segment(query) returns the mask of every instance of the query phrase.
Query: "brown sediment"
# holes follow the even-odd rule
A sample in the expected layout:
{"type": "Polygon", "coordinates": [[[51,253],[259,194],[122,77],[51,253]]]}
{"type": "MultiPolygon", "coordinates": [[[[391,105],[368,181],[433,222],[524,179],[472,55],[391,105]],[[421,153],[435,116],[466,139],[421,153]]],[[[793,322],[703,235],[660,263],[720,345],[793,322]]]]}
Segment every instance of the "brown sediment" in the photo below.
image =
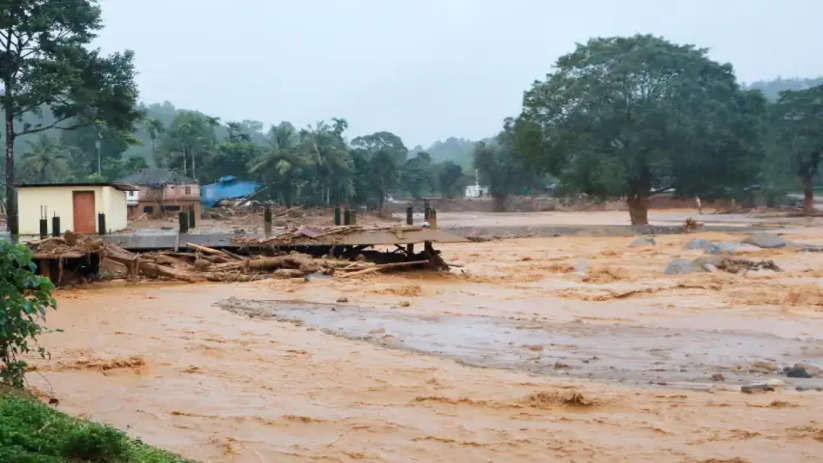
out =
{"type": "MultiPolygon", "coordinates": [[[[682,249],[694,237],[740,242],[742,234],[701,233],[658,237],[652,252],[636,252],[627,237],[535,238],[443,245],[443,258],[463,266],[448,273],[371,274],[360,280],[269,280],[228,284],[216,283],[177,284],[161,283],[92,285],[87,288],[57,291],[58,310],[48,315],[49,332],[40,339],[53,359],[29,359],[37,370],[26,378],[45,397],[59,399],[58,409],[126,429],[134,436],[199,461],[597,461],[817,461],[823,436],[821,392],[798,392],[780,370],[784,363],[757,366],[744,346],[727,360],[726,368],[697,378],[711,386],[689,391],[690,385],[638,384],[576,374],[600,362],[609,370],[606,356],[553,357],[560,351],[583,352],[581,344],[555,345],[542,341],[514,343],[511,352],[546,363],[546,371],[473,367],[438,354],[409,351],[392,330],[372,337],[395,336],[391,342],[351,339],[308,326],[223,310],[213,305],[230,297],[248,300],[288,299],[330,304],[344,296],[363,308],[429,317],[487,317],[514,333],[534,333],[544,324],[580,325],[580,334],[591,328],[594,343],[606,342],[604,337],[640,327],[673,346],[690,331],[755,333],[767,352],[779,343],[809,342],[802,356],[820,356],[812,345],[821,341],[823,320],[817,300],[820,289],[815,272],[823,266],[823,255],[782,248],[750,256],[774,260],[784,272],[717,273],[677,276],[661,274],[669,259],[702,257],[702,252],[682,249]],[[710,376],[721,372],[727,379],[739,374],[786,380],[788,386],[754,396],[721,388],[736,385],[729,380],[712,383],[710,376]],[[414,307],[397,309],[401,297],[414,297],[414,307]],[[579,268],[594,276],[585,282],[579,268]]],[[[649,371],[661,366],[654,363],[680,361],[657,340],[641,351],[614,352],[628,361],[649,357],[649,371]]],[[[823,240],[823,231],[802,229],[796,239],[823,240]]],[[[679,372],[661,371],[661,382],[679,372]]]]}

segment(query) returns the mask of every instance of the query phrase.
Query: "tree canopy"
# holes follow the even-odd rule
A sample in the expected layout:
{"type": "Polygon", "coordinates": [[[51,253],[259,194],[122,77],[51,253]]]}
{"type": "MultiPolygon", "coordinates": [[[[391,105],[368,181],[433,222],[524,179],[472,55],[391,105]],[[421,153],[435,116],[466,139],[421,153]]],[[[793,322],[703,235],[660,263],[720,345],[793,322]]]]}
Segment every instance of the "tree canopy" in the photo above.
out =
{"type": "Polygon", "coordinates": [[[4,112],[6,201],[9,228],[15,233],[17,228],[16,201],[13,188],[15,182],[14,143],[17,137],[53,129],[69,130],[93,124],[104,124],[115,130],[128,130],[139,116],[136,107],[137,90],[134,81],[133,54],[128,51],[107,56],[87,48],[101,26],[100,10],[95,1],[85,0],[62,1],[36,0],[20,0],[6,3],[0,11],[0,106],[4,112]],[[47,112],[48,122],[41,121],[33,124],[22,119],[25,114],[42,115],[47,112]]]}
{"type": "Polygon", "coordinates": [[[823,159],[823,84],[806,90],[782,92],[778,101],[774,108],[774,125],[776,129],[777,145],[791,169],[802,182],[804,194],[804,212],[810,215],[813,211],[813,182],[819,171],[820,164],[823,159]]]}
{"type": "Polygon", "coordinates": [[[757,170],[759,152],[757,126],[765,107],[762,96],[755,92],[743,92],[738,86],[731,65],[716,63],[706,57],[706,50],[689,45],[676,45],[654,36],[637,35],[632,37],[596,38],[578,46],[575,51],[558,59],[555,70],[524,93],[522,113],[515,124],[517,147],[537,165],[557,176],[567,188],[596,196],[622,196],[627,198],[632,224],[647,224],[647,201],[650,194],[671,188],[690,194],[712,193],[713,185],[723,185],[729,189],[740,188],[752,181],[757,170]]]}

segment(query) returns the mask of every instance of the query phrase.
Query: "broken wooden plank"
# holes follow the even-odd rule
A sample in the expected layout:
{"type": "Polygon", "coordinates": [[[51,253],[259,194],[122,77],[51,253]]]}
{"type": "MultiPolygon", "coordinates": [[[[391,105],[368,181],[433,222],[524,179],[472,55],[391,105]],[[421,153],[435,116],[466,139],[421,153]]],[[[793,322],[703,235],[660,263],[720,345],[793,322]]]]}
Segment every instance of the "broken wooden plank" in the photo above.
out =
{"type": "Polygon", "coordinates": [[[427,260],[418,260],[416,261],[400,262],[394,263],[380,264],[369,268],[348,273],[341,275],[342,278],[348,278],[348,277],[366,274],[381,271],[386,269],[410,266],[427,264],[431,261],[427,260]]]}

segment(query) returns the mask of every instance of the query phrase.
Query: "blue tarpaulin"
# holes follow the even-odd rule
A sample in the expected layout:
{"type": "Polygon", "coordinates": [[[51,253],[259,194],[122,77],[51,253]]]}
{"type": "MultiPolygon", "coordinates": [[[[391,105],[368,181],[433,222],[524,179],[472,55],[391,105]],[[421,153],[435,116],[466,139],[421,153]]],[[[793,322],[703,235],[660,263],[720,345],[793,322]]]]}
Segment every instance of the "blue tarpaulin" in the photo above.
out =
{"type": "Polygon", "coordinates": [[[224,176],[219,179],[217,183],[201,186],[201,203],[206,207],[213,207],[220,201],[224,199],[233,199],[242,198],[251,195],[260,188],[260,185],[254,182],[239,180],[234,176],[224,176]]]}

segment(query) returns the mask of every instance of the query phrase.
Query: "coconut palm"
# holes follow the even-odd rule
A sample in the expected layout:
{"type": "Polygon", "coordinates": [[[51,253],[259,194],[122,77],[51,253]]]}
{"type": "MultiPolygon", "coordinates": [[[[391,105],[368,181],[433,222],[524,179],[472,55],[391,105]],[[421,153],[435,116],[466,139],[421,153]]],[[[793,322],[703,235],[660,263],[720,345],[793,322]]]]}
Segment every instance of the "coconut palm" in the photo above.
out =
{"type": "Polygon", "coordinates": [[[53,183],[65,181],[72,175],[70,166],[71,156],[68,150],[56,144],[47,135],[41,135],[36,141],[28,141],[29,150],[22,157],[21,176],[24,182],[33,183],[53,183]]]}

